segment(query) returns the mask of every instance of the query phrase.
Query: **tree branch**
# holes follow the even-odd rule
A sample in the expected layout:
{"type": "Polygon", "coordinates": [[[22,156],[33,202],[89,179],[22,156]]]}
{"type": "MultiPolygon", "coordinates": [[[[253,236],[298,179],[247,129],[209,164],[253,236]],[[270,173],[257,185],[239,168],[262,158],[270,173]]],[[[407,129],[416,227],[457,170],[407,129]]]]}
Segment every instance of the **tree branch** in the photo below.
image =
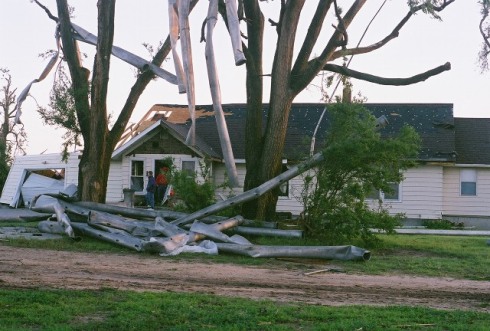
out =
{"type": "MultiPolygon", "coordinates": [[[[335,30],[321,54],[317,58],[310,60],[304,70],[300,72],[295,72],[294,81],[294,86],[290,87],[297,93],[303,90],[314,78],[322,69],[325,64],[329,61],[330,57],[339,45],[339,40],[343,37],[343,33],[338,30],[335,30]]],[[[356,0],[349,9],[342,19],[344,23],[344,28],[347,29],[357,14],[361,9],[367,0],[356,0]]]]}
{"type": "Polygon", "coordinates": [[[482,72],[488,69],[488,57],[490,53],[490,26],[487,22],[485,25],[485,23],[489,16],[490,6],[490,0],[482,0],[481,3],[482,7],[481,11],[482,17],[479,24],[479,30],[482,36],[483,40],[483,45],[481,50],[479,54],[480,68],[481,66],[482,72]]]}
{"type": "Polygon", "coordinates": [[[355,48],[336,51],[331,55],[329,61],[332,61],[338,58],[345,56],[347,56],[363,54],[371,52],[380,48],[387,44],[387,43],[393,39],[398,37],[399,36],[399,32],[395,30],[391,33],[386,37],[382,40],[369,46],[359,47],[355,48]]]}
{"type": "MultiPolygon", "coordinates": [[[[115,147],[118,141],[125,129],[127,125],[138,100],[147,86],[155,76],[151,70],[146,70],[139,75],[131,89],[124,105],[118,117],[109,134],[109,143],[115,147]]],[[[170,38],[168,35],[165,41],[157,52],[153,58],[152,63],[153,64],[160,67],[165,59],[166,59],[171,50],[170,38]]],[[[190,12],[193,9],[199,0],[192,0],[190,6],[190,12]]]]}
{"type": "Polygon", "coordinates": [[[110,69],[111,53],[113,44],[115,11],[115,0],[98,1],[98,28],[96,50],[94,62],[91,89],[91,106],[93,111],[99,113],[104,113],[104,116],[95,116],[99,119],[97,121],[91,120],[91,125],[98,126],[90,128],[96,132],[101,132],[98,130],[107,130],[107,99],[109,76],[110,69]]]}
{"type": "Polygon", "coordinates": [[[74,92],[75,107],[81,130],[84,134],[84,141],[88,141],[89,139],[88,135],[90,130],[88,121],[89,117],[88,110],[90,109],[89,98],[89,82],[88,84],[89,73],[88,69],[81,67],[79,55],[75,40],[74,40],[69,12],[68,8],[68,4],[66,0],[57,0],[57,4],[60,28],[60,32],[63,48],[64,58],[67,63],[72,81],[74,92]]]}
{"type": "MultiPolygon", "coordinates": [[[[415,13],[427,7],[423,4],[418,6],[411,8],[408,12],[400,21],[395,27],[390,34],[380,41],[372,45],[360,48],[351,49],[336,51],[330,56],[329,61],[332,61],[340,57],[354,55],[369,53],[382,47],[392,40],[398,37],[400,33],[400,31],[415,13]]],[[[456,0],[449,0],[444,2],[441,6],[433,7],[432,10],[439,12],[456,0]]]]}
{"type": "Polygon", "coordinates": [[[426,80],[431,77],[439,74],[452,68],[449,62],[442,65],[435,68],[414,76],[405,78],[386,78],[360,72],[346,67],[333,64],[327,64],[322,68],[325,70],[341,74],[349,77],[366,81],[374,83],[381,85],[402,86],[409,85],[421,82],[426,80]]]}
{"type": "Polygon", "coordinates": [[[307,63],[311,55],[313,49],[317,41],[322,28],[325,17],[328,12],[333,0],[324,0],[319,2],[315,12],[313,16],[306,35],[301,48],[299,52],[292,70],[292,75],[295,75],[296,72],[301,72],[304,67],[307,63]]]}
{"type": "MultiPolygon", "coordinates": [[[[431,6],[428,10],[428,5],[424,3],[420,5],[412,7],[408,12],[395,27],[390,34],[380,41],[376,43],[366,47],[335,51],[334,51],[339,45],[335,45],[342,36],[340,32],[336,31],[332,36],[324,50],[320,56],[310,61],[307,68],[302,71],[302,75],[306,75],[305,78],[298,79],[298,76],[295,77],[297,84],[307,81],[319,72],[321,67],[327,65],[327,62],[338,58],[344,56],[369,53],[382,47],[395,38],[399,36],[400,31],[413,15],[420,11],[428,11],[429,13],[440,12],[456,0],[444,0],[440,6],[431,6]]],[[[346,28],[347,28],[365,1],[356,1],[351,7],[343,19],[346,28]]],[[[303,85],[298,85],[300,89],[303,85]]]]}
{"type": "Polygon", "coordinates": [[[59,22],[59,19],[51,13],[49,9],[40,3],[39,1],[35,0],[33,1],[44,10],[50,19],[54,20],[55,22],[59,22]]]}

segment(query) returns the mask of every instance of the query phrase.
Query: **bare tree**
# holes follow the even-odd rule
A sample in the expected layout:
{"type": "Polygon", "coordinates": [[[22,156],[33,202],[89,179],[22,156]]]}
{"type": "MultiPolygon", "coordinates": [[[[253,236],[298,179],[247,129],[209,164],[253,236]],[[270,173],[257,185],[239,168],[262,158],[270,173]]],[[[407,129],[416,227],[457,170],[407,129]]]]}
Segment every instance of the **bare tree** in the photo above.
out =
{"type": "Polygon", "coordinates": [[[0,143],[5,149],[5,162],[10,163],[14,155],[18,153],[25,154],[26,134],[23,128],[24,127],[14,126],[16,94],[16,88],[13,88],[11,75],[8,69],[0,68],[0,74],[4,84],[1,89],[2,93],[0,100],[0,105],[2,113],[2,117],[0,129],[0,143]]]}
{"type": "Polygon", "coordinates": [[[23,128],[24,127],[14,126],[15,112],[16,89],[12,87],[12,78],[8,69],[0,68],[0,76],[3,83],[1,90],[0,103],[2,119],[0,121],[0,191],[2,190],[9,171],[9,168],[15,154],[20,153],[25,154],[24,148],[26,141],[26,134],[23,128]]]}
{"type": "MultiPolygon", "coordinates": [[[[382,38],[374,44],[362,47],[349,48],[349,27],[361,11],[367,0],[352,0],[344,14],[335,0],[319,1],[313,14],[309,19],[308,29],[297,54],[294,52],[300,15],[308,15],[304,9],[305,0],[286,1],[282,0],[277,21],[269,19],[269,23],[276,29],[277,37],[271,73],[267,75],[270,80],[271,91],[269,96],[267,121],[263,125],[263,79],[264,17],[261,6],[269,5],[261,0],[241,1],[247,26],[247,38],[244,46],[247,62],[247,83],[246,164],[247,169],[245,183],[245,190],[249,190],[280,174],[289,113],[294,99],[302,91],[322,72],[338,73],[346,76],[371,82],[376,84],[401,86],[418,83],[450,69],[450,64],[446,63],[408,78],[386,78],[354,70],[333,62],[347,56],[364,54],[376,51],[398,37],[400,31],[416,13],[423,12],[437,18],[438,14],[456,0],[417,0],[409,1],[410,6],[397,24],[382,38]],[[318,37],[327,24],[325,19],[330,12],[335,17],[337,22],[330,37],[326,40],[318,37]],[[315,47],[322,48],[317,56],[312,53],[315,47]]],[[[270,191],[258,199],[245,203],[243,207],[243,215],[248,218],[262,219],[274,217],[277,200],[277,192],[270,191]]]]}

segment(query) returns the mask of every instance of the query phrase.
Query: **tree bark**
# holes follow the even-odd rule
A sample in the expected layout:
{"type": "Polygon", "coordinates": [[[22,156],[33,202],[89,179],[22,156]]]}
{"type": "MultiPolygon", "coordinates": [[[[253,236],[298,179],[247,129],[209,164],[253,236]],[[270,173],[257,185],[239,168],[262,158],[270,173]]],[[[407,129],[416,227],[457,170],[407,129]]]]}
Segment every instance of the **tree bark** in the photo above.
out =
{"type": "MultiPolygon", "coordinates": [[[[295,95],[291,91],[290,87],[291,71],[295,36],[299,18],[304,1],[294,1],[283,5],[279,22],[277,26],[278,38],[271,77],[271,90],[267,124],[264,133],[252,128],[257,126],[263,121],[262,106],[259,111],[248,103],[247,124],[247,134],[246,149],[250,153],[246,155],[247,172],[245,186],[245,190],[255,187],[275,177],[280,174],[286,132],[290,109],[295,95]],[[255,110],[253,118],[249,117],[251,110],[255,110]],[[252,140],[258,145],[249,145],[252,140]],[[250,132],[257,136],[247,136],[250,132]]],[[[254,201],[246,203],[243,207],[244,215],[258,220],[275,219],[275,209],[278,197],[277,190],[266,193],[254,201]]],[[[247,84],[247,97],[247,102],[257,102],[257,96],[262,97],[262,90],[258,91],[253,84],[247,84]]],[[[254,45],[249,44],[249,50],[252,49],[259,55],[254,45]]],[[[255,33],[259,27],[263,30],[263,26],[253,27],[255,33]]],[[[260,48],[260,56],[263,50],[260,48]]],[[[245,4],[245,9],[249,5],[245,4]]]]}
{"type": "MultiPolygon", "coordinates": [[[[260,158],[263,142],[262,138],[263,130],[263,107],[262,103],[263,95],[263,71],[262,67],[264,17],[261,11],[257,0],[244,1],[244,10],[247,21],[248,47],[244,47],[244,52],[247,60],[246,65],[247,115],[245,129],[245,142],[246,174],[244,184],[244,191],[249,190],[261,184],[259,177],[260,158]]],[[[247,218],[255,219],[255,211],[257,208],[257,200],[251,200],[242,205],[242,215],[247,218]]]]}

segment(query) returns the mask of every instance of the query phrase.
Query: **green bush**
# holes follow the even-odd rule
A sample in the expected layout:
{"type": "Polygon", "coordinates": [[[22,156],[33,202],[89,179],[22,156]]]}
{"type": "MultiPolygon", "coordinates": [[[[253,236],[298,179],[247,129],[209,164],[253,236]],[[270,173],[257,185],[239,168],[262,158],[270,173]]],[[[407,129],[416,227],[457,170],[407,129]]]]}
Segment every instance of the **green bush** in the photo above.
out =
{"type": "Polygon", "coordinates": [[[453,222],[445,219],[441,219],[439,220],[426,220],[423,222],[423,226],[424,226],[428,229],[443,229],[447,230],[457,228],[463,228],[464,224],[463,223],[459,223],[453,222]]]}
{"type": "Polygon", "coordinates": [[[376,228],[391,233],[400,222],[401,215],[392,216],[379,204],[378,210],[373,210],[364,202],[373,189],[377,191],[392,192],[392,184],[400,182],[403,178],[402,171],[416,165],[413,161],[417,155],[420,140],[414,128],[404,126],[397,137],[382,138],[376,127],[376,119],[360,104],[339,104],[329,106],[332,120],[327,134],[325,147],[323,151],[325,159],[317,168],[304,176],[304,189],[302,193],[302,199],[305,211],[303,221],[306,236],[320,238],[329,244],[341,244],[359,238],[368,243],[376,239],[371,229],[376,228]]]}
{"type": "Polygon", "coordinates": [[[176,210],[188,212],[193,212],[204,208],[215,203],[215,187],[212,183],[209,177],[210,171],[205,165],[201,164],[201,174],[202,178],[199,178],[195,172],[172,170],[171,184],[173,185],[175,194],[174,199],[175,203],[173,208],[176,210]]]}

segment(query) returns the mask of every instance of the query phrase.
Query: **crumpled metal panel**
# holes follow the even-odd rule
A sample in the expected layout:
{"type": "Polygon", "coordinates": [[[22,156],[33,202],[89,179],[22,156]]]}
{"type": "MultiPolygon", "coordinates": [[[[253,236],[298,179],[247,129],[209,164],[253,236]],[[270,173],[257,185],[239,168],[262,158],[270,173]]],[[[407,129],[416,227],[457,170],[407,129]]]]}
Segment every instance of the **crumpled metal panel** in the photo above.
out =
{"type": "Polygon", "coordinates": [[[370,259],[370,251],[354,246],[349,245],[347,246],[272,246],[250,245],[240,245],[224,243],[217,243],[218,250],[224,252],[253,257],[259,257],[276,258],[280,257],[285,258],[309,258],[324,259],[347,260],[362,260],[366,261],[370,259]]]}
{"type": "Polygon", "coordinates": [[[86,235],[125,247],[134,250],[139,251],[143,251],[144,241],[126,233],[122,231],[115,233],[108,232],[96,229],[87,224],[83,223],[73,222],[72,227],[78,231],[86,235]]]}

